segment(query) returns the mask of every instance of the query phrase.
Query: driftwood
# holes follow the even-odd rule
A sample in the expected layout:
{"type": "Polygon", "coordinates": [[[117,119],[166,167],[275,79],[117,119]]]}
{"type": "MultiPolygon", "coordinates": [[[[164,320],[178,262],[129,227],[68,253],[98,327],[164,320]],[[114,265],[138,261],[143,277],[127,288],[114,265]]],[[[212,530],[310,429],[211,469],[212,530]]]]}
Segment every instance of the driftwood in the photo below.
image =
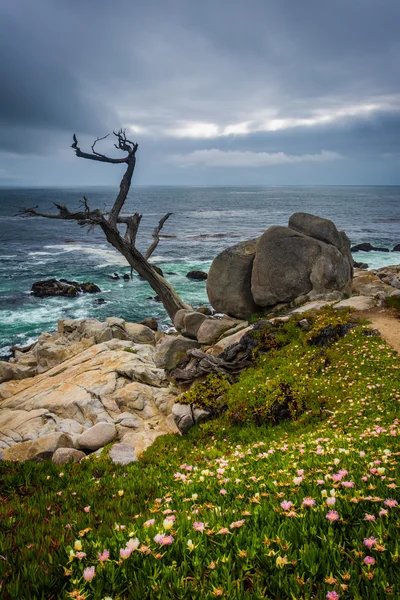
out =
{"type": "Polygon", "coordinates": [[[100,153],[96,149],[96,144],[107,137],[97,138],[91,146],[92,152],[84,152],[80,149],[76,135],[74,133],[72,146],[77,157],[110,164],[126,164],[126,170],[121,180],[119,192],[109,213],[103,212],[96,208],[91,211],[87,198],[83,198],[81,211],[72,212],[63,204],[55,203],[58,213],[40,213],[36,207],[21,210],[22,215],[64,220],[73,220],[82,226],[86,226],[90,229],[96,226],[101,228],[108,242],[125,257],[131,268],[149,283],[160,299],[172,320],[179,309],[189,308],[166,279],[158,273],[148,261],[160,241],[160,232],[163,226],[172,213],[167,213],[161,220],[153,232],[153,240],[145,252],[141,253],[136,246],[136,238],[142,216],[138,213],[128,216],[124,216],[120,214],[128,196],[136,163],[136,153],[139,145],[130,141],[126,136],[125,131],[113,132],[116,137],[115,148],[126,154],[120,158],[113,158],[100,153]],[[119,225],[126,225],[124,236],[119,232],[119,225]]]}
{"type": "Polygon", "coordinates": [[[255,356],[266,351],[271,347],[276,345],[274,341],[275,337],[274,331],[277,327],[265,321],[260,321],[255,324],[253,329],[244,334],[242,338],[237,342],[226,348],[223,352],[216,356],[206,353],[199,349],[195,349],[188,351],[188,359],[171,372],[170,375],[177,383],[188,383],[198,378],[213,373],[220,373],[225,374],[235,379],[240,373],[243,370],[250,367],[254,362],[255,356]]]}

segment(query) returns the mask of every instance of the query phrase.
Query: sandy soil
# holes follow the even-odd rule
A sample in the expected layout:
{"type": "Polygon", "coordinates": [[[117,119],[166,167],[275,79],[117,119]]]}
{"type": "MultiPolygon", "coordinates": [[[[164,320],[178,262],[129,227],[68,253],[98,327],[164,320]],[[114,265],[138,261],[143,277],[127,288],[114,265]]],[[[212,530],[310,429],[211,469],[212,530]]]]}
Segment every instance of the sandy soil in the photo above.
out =
{"type": "Polygon", "coordinates": [[[361,317],[365,318],[371,322],[371,327],[379,330],[383,339],[399,353],[400,353],[400,317],[393,311],[384,307],[383,309],[374,309],[357,313],[361,317]]]}

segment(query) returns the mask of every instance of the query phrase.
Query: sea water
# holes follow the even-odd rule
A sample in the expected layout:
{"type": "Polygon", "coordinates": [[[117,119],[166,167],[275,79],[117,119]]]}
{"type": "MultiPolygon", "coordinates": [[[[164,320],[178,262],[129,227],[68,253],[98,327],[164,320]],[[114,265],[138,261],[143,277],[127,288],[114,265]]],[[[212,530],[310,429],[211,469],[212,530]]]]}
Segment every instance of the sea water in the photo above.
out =
{"type": "MultiPolygon", "coordinates": [[[[56,212],[52,202],[64,203],[76,211],[84,194],[91,208],[110,209],[116,193],[115,188],[93,187],[74,189],[0,189],[0,354],[5,353],[12,344],[22,345],[34,340],[42,331],[55,331],[58,319],[93,317],[102,320],[109,316],[117,316],[133,322],[154,315],[165,328],[170,323],[162,305],[151,298],[156,293],[134,273],[133,280],[113,280],[109,277],[116,271],[120,276],[131,271],[125,259],[108,244],[98,228],[91,232],[74,222],[23,217],[18,213],[22,207],[37,207],[40,212],[56,212]],[[29,294],[33,282],[52,277],[94,282],[102,289],[100,294],[83,294],[75,298],[35,298],[29,294]],[[106,302],[98,305],[98,297],[106,302]]],[[[300,210],[333,220],[338,227],[346,232],[353,244],[367,242],[390,249],[400,242],[400,187],[285,187],[133,187],[123,213],[131,214],[137,211],[143,214],[137,245],[143,252],[152,241],[151,232],[165,212],[174,212],[162,230],[163,237],[151,260],[162,268],[168,279],[185,301],[196,306],[208,303],[205,282],[189,280],[185,275],[192,269],[208,271],[213,258],[222,250],[243,240],[257,237],[270,225],[286,225],[291,214],[300,210]]],[[[360,252],[354,255],[355,260],[368,263],[371,268],[400,263],[400,253],[360,252]]]]}

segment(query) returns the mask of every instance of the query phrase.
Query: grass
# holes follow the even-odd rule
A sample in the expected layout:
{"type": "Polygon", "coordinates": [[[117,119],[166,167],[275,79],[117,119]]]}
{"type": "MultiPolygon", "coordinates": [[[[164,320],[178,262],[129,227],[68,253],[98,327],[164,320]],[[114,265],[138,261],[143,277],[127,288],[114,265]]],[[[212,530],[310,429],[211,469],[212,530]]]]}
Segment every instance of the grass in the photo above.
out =
{"type": "Polygon", "coordinates": [[[277,344],[225,391],[227,411],[216,419],[192,430],[184,437],[170,435],[158,438],[139,462],[125,467],[112,465],[106,457],[58,467],[48,461],[41,463],[0,463],[0,597],[6,599],[67,599],[207,599],[217,597],[233,599],[330,600],[400,598],[399,423],[400,391],[400,358],[379,337],[365,336],[363,326],[350,329],[347,335],[323,347],[309,343],[322,328],[350,323],[352,316],[327,310],[310,319],[311,329],[303,332],[293,321],[283,327],[277,344]],[[276,424],[276,403],[289,407],[291,420],[276,424]]]}

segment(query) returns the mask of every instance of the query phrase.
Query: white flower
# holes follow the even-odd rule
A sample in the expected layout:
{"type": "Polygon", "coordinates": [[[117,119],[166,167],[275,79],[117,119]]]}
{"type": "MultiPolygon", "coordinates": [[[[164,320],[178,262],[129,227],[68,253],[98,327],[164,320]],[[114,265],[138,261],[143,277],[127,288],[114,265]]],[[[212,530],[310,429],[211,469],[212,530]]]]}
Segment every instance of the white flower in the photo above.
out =
{"type": "Polygon", "coordinates": [[[126,544],[126,547],[132,550],[132,551],[137,549],[139,547],[140,543],[139,539],[137,537],[135,538],[130,538],[126,544]]]}
{"type": "Polygon", "coordinates": [[[163,522],[163,528],[167,530],[172,528],[174,524],[174,522],[173,521],[169,519],[165,519],[163,522]]]}

